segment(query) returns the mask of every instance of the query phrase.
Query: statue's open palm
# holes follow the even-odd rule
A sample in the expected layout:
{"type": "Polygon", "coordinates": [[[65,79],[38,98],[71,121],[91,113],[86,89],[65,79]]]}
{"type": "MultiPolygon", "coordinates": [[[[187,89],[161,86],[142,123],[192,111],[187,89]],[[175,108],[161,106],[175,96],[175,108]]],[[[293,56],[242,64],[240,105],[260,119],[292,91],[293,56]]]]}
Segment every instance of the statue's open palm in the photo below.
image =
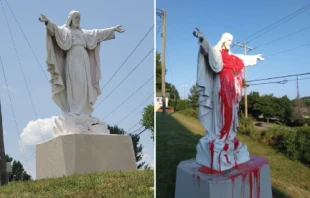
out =
{"type": "Polygon", "coordinates": [[[41,14],[40,13],[39,20],[39,21],[43,22],[47,22],[48,20],[48,19],[45,15],[41,14]]]}
{"type": "Polygon", "coordinates": [[[114,30],[120,33],[126,32],[124,31],[126,30],[122,28],[122,25],[119,25],[115,27],[114,30]]]}

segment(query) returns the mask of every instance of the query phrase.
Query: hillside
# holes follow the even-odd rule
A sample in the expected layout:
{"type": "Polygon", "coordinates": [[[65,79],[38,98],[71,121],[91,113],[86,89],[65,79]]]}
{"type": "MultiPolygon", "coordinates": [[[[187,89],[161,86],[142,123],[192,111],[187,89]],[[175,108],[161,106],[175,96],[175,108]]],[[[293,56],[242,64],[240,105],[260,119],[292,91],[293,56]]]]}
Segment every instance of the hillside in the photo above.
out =
{"type": "Polygon", "coordinates": [[[79,175],[75,175],[68,177],[59,178],[25,182],[13,182],[6,186],[0,187],[0,197],[7,198],[13,197],[24,198],[47,198],[64,197],[81,198],[98,197],[133,198],[154,198],[154,191],[152,187],[154,186],[154,172],[151,170],[145,170],[143,171],[108,172],[79,175]]]}
{"type": "MultiPolygon", "coordinates": [[[[174,197],[176,169],[180,161],[186,160],[195,157],[196,153],[196,145],[201,136],[204,134],[204,129],[196,118],[189,118],[177,113],[171,114],[163,118],[161,114],[157,113],[156,156],[157,155],[156,161],[157,197],[174,197]]],[[[254,155],[263,156],[267,158],[270,164],[271,170],[272,188],[274,197],[288,198],[292,197],[297,198],[306,198],[310,197],[310,185],[309,181],[310,175],[310,168],[297,161],[292,161],[272,148],[261,143],[258,143],[254,141],[247,136],[238,134],[238,138],[247,145],[250,153],[254,155]]]]}

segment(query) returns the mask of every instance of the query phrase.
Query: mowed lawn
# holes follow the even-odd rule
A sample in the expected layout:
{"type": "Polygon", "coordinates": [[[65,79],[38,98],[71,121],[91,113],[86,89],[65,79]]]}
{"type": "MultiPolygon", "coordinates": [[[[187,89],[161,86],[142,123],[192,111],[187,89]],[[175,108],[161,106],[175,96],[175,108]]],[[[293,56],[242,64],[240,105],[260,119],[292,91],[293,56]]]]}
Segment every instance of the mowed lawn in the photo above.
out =
{"type": "Polygon", "coordinates": [[[13,182],[6,186],[0,186],[0,198],[63,198],[61,197],[69,198],[110,198],[154,198],[154,171],[150,170],[138,170],[136,171],[110,172],[110,171],[99,173],[74,175],[67,177],[48,179],[44,179],[35,181],[21,182],[13,182]]]}
{"type": "MultiPolygon", "coordinates": [[[[156,119],[156,187],[157,189],[156,194],[158,198],[164,198],[174,197],[176,172],[177,167],[180,162],[181,161],[194,158],[196,154],[196,146],[198,141],[205,132],[205,131],[198,119],[187,117],[177,113],[171,114],[167,114],[164,118],[161,113],[157,113],[156,119]]],[[[286,198],[284,197],[301,198],[310,198],[310,168],[297,161],[293,161],[289,159],[269,146],[256,142],[249,137],[244,135],[238,134],[238,139],[247,145],[250,153],[254,155],[263,156],[267,158],[270,164],[271,170],[273,197],[286,198]]]]}

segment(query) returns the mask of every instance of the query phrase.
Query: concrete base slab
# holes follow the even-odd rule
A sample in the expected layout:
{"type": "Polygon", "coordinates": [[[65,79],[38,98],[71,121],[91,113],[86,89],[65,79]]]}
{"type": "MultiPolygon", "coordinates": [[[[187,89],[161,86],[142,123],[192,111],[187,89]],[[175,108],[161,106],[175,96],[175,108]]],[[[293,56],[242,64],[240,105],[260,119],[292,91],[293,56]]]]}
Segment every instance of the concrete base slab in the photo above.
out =
{"type": "Polygon", "coordinates": [[[270,169],[268,161],[265,158],[256,156],[250,156],[250,161],[223,172],[218,172],[197,164],[195,159],[183,161],[178,165],[177,172],[175,196],[177,198],[190,198],[188,197],[197,198],[240,198],[244,197],[249,198],[272,198],[272,190],[270,176],[270,169]]]}
{"type": "Polygon", "coordinates": [[[38,179],[54,177],[59,177],[71,175],[77,173],[87,173],[100,172],[110,170],[110,171],[131,170],[136,170],[136,164],[132,141],[131,137],[126,135],[111,135],[89,134],[71,134],[67,135],[62,135],[42,143],[36,145],[36,178],[38,179]]]}

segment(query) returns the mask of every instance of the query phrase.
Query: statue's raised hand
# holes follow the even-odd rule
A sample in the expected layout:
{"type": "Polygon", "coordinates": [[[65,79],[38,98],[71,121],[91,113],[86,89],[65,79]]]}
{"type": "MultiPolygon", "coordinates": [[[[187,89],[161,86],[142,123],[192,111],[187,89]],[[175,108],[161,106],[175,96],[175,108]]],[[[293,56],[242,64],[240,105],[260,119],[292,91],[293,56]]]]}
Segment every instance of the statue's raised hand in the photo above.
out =
{"type": "Polygon", "coordinates": [[[43,22],[47,22],[48,20],[48,19],[45,15],[41,14],[40,13],[39,20],[39,21],[43,22]]]}
{"type": "Polygon", "coordinates": [[[126,30],[122,28],[122,25],[117,25],[119,26],[114,27],[114,31],[116,31],[120,33],[126,32],[124,31],[126,30]]]}
{"type": "Polygon", "coordinates": [[[262,54],[258,54],[257,57],[257,59],[261,61],[265,60],[262,56],[262,54]]]}
{"type": "Polygon", "coordinates": [[[193,35],[197,38],[202,42],[204,38],[203,35],[198,28],[195,29],[197,30],[193,32],[193,35]]]}

